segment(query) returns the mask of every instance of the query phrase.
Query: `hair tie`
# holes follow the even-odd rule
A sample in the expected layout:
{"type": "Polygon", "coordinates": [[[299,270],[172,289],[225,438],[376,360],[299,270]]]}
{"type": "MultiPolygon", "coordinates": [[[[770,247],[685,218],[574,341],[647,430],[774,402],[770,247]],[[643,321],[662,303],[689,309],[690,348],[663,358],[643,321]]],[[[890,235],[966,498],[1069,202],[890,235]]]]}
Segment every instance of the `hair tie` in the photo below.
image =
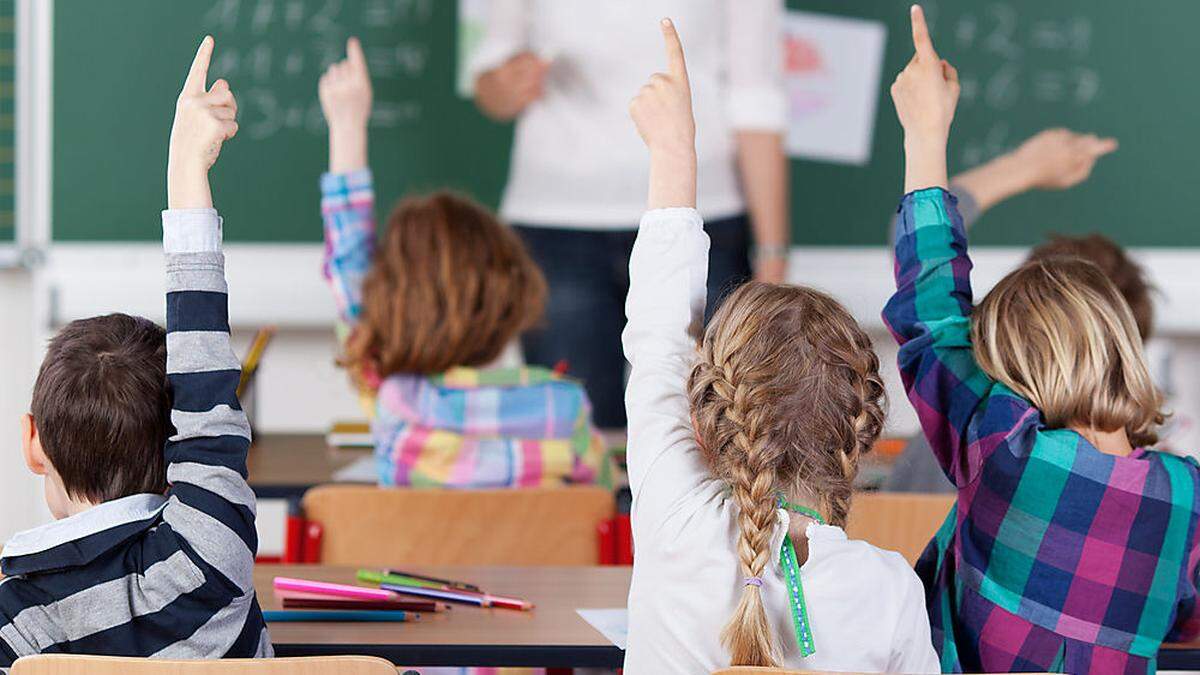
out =
{"type": "Polygon", "coordinates": [[[744,585],[749,586],[762,587],[763,583],[761,577],[746,577],[744,580],[744,585]]]}

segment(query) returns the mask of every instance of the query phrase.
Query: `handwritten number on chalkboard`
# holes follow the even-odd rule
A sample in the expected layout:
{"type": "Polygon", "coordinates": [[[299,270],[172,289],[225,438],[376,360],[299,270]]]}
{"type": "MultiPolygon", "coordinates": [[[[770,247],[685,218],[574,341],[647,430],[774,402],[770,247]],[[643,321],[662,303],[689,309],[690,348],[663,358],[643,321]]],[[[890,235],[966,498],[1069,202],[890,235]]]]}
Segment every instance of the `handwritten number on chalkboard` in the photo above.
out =
{"type": "Polygon", "coordinates": [[[342,0],[325,0],[319,10],[314,14],[310,20],[310,26],[313,30],[324,33],[337,31],[338,27],[335,19],[340,12],[342,7],[342,0]]]}
{"type": "Polygon", "coordinates": [[[997,4],[990,7],[990,14],[995,20],[995,27],[985,40],[984,47],[1009,59],[1021,58],[1021,50],[1014,40],[1018,23],[1018,15],[1012,7],[1002,4],[997,4]]]}

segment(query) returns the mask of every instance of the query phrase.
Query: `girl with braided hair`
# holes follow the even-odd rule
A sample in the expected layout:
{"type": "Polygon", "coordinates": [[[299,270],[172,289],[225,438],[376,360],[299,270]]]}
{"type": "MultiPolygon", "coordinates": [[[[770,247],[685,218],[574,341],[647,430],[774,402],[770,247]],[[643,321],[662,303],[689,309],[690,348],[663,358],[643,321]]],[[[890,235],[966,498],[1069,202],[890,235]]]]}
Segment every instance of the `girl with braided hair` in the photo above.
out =
{"type": "Polygon", "coordinates": [[[938,672],[920,582],[902,557],[847,538],[843,531],[860,456],[869,449],[883,427],[883,386],[869,340],[846,310],[829,296],[808,288],[753,282],[730,294],[713,317],[697,350],[695,337],[704,317],[708,240],[696,209],[696,168],[690,90],[682,48],[672,23],[663,21],[669,70],[652,76],[631,104],[631,115],[650,152],[649,210],[643,217],[631,260],[624,348],[632,369],[626,396],[629,430],[628,454],[635,552],[626,669],[630,673],[706,673],[731,664],[851,671],[938,672]]]}

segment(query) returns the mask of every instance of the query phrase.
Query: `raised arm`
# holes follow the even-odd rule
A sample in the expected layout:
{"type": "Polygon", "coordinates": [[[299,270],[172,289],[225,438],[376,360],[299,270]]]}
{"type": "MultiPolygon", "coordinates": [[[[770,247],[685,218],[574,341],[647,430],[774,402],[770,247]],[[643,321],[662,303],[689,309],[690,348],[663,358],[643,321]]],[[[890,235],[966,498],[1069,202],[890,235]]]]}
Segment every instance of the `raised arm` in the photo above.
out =
{"type": "Polygon", "coordinates": [[[369,269],[375,245],[376,233],[372,176],[367,163],[368,126],[372,105],[373,93],[365,57],[359,39],[351,37],[347,42],[347,58],[330,65],[319,81],[318,94],[329,131],[329,171],[321,177],[321,205],[325,238],[324,274],[331,287],[341,320],[350,327],[356,323],[361,313],[363,281],[369,269]]]}
{"type": "Polygon", "coordinates": [[[892,86],[892,97],[905,134],[906,168],[905,195],[895,239],[896,292],[884,309],[884,319],[900,345],[899,362],[902,379],[937,458],[950,479],[960,486],[972,480],[980,463],[977,446],[963,442],[971,419],[992,384],[973,359],[970,340],[970,316],[972,301],[965,231],[953,198],[946,190],[946,146],[959,91],[956,71],[933,50],[921,9],[914,6],[912,19],[915,56],[892,86]]]}
{"type": "Polygon", "coordinates": [[[246,458],[250,440],[250,429],[236,395],[241,369],[230,343],[220,217],[213,208],[207,173],[219,155],[222,144],[236,133],[236,103],[227,83],[219,79],[206,92],[205,83],[214,42],[208,36],[201,45],[178,102],[171,134],[168,179],[168,209],[162,214],[167,286],[167,374],[173,390],[172,422],[176,431],[166,445],[167,478],[170,486],[163,519],[175,534],[183,539],[201,560],[235,585],[243,598],[253,593],[252,572],[257,545],[254,496],[246,482],[246,458]]]}
{"type": "Polygon", "coordinates": [[[685,385],[695,353],[695,337],[703,323],[709,242],[695,207],[696,191],[695,131],[690,92],[682,48],[672,23],[664,20],[662,28],[668,52],[668,72],[654,74],[630,105],[630,113],[650,153],[649,211],[643,216],[630,261],[630,287],[626,303],[628,322],[623,335],[624,352],[632,367],[626,393],[629,477],[634,497],[635,530],[653,525],[677,498],[698,483],[706,474],[696,452],[685,385]]]}

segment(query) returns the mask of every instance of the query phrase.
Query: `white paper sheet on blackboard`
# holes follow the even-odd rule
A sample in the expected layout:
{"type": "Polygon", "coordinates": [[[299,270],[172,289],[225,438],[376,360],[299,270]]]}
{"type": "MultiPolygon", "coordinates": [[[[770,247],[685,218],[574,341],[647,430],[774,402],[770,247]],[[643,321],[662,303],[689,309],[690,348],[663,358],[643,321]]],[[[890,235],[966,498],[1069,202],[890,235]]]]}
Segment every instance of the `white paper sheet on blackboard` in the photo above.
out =
{"type": "Polygon", "coordinates": [[[864,166],[870,161],[887,29],[883,22],[800,11],[789,11],[785,23],[785,76],[789,105],[789,126],[785,142],[790,156],[864,166]]]}

